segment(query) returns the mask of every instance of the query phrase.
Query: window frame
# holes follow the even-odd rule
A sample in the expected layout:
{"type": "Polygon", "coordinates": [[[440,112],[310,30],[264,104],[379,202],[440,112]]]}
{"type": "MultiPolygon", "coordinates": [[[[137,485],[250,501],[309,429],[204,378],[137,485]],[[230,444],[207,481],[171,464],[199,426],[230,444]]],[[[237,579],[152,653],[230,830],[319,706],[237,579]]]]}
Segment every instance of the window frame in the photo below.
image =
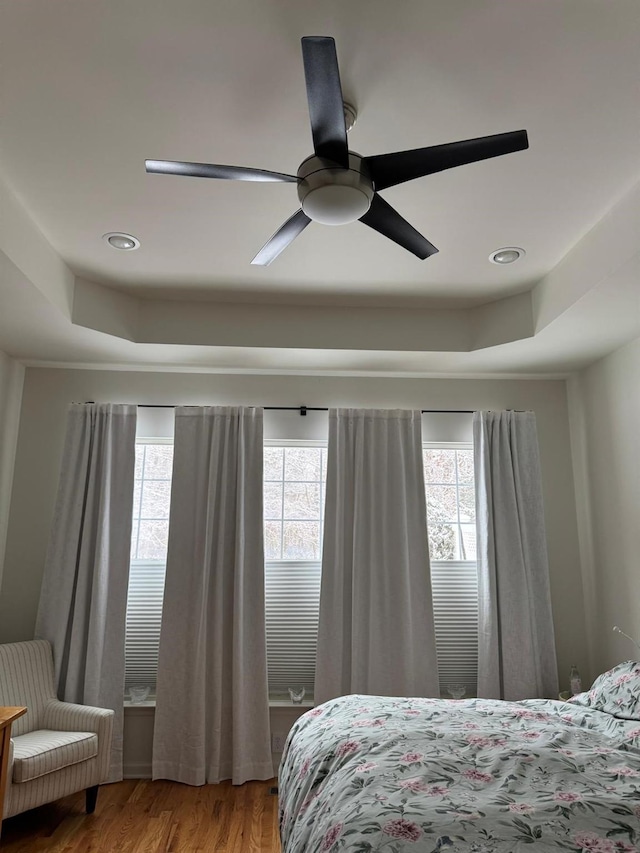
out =
{"type": "MultiPolygon", "coordinates": [[[[436,642],[440,674],[440,693],[443,698],[450,698],[446,688],[454,684],[464,684],[467,691],[467,696],[475,696],[477,692],[477,668],[478,664],[477,649],[478,612],[477,559],[471,560],[437,560],[430,557],[432,588],[432,599],[434,606],[434,624],[440,624],[441,631],[439,640],[436,632],[436,642]],[[471,597],[475,595],[475,616],[453,642],[446,643],[444,633],[450,633],[451,612],[438,611],[435,592],[441,582],[441,576],[448,567],[459,575],[451,586],[454,591],[457,587],[458,596],[454,606],[461,610],[468,609],[471,597]],[[468,640],[469,634],[475,637],[475,650],[471,653],[468,640]],[[461,664],[456,656],[462,651],[468,655],[465,662],[461,664]],[[472,590],[472,574],[475,578],[475,594],[472,590]],[[449,662],[453,660],[458,660],[457,665],[449,662]]],[[[472,442],[422,441],[423,450],[474,450],[472,442]]],[[[456,472],[456,506],[457,522],[450,522],[456,524],[458,537],[462,538],[461,524],[468,524],[472,522],[460,522],[459,482],[456,472]]],[[[428,484],[425,475],[424,480],[426,501],[428,484]]],[[[449,589],[447,597],[451,603],[452,593],[449,589]]],[[[429,531],[429,521],[427,513],[427,531],[429,531]]]]}
{"type": "MultiPolygon", "coordinates": [[[[274,579],[267,576],[270,572],[274,574],[284,571],[289,567],[298,574],[307,568],[307,578],[298,578],[309,585],[316,584],[318,589],[318,595],[316,607],[310,608],[319,613],[319,593],[321,577],[322,556],[326,491],[326,476],[322,478],[322,462],[321,465],[321,478],[317,481],[320,485],[320,511],[318,519],[320,528],[319,545],[319,559],[269,559],[265,558],[265,615],[268,624],[269,620],[267,613],[267,585],[274,579]]],[[[264,447],[303,448],[309,448],[316,447],[325,450],[325,455],[328,447],[328,439],[298,439],[273,438],[264,440],[264,447]]],[[[283,685],[274,688],[270,679],[269,684],[269,697],[271,702],[278,703],[284,700],[290,701],[283,685]]],[[[307,691],[305,698],[305,704],[308,700],[313,701],[313,688],[309,686],[311,682],[305,680],[307,691]]],[[[275,660],[272,653],[272,671],[277,668],[281,655],[275,660]]],[[[298,682],[287,685],[293,687],[298,686],[298,682]]],[[[316,648],[317,646],[317,622],[316,624],[316,648]]],[[[267,663],[269,671],[269,657],[267,653],[267,663]]],[[[283,475],[282,483],[284,488],[285,479],[283,475]]],[[[270,629],[267,623],[267,636],[270,629]]],[[[313,657],[315,665],[315,648],[313,657]]],[[[278,482],[274,480],[265,482],[278,482]]],[[[283,515],[281,522],[285,520],[283,515]]]]}
{"type": "MultiPolygon", "coordinates": [[[[265,579],[265,616],[267,605],[267,572],[286,571],[287,565],[298,571],[306,567],[309,569],[309,583],[317,583],[319,589],[321,573],[326,493],[326,466],[325,477],[317,481],[320,485],[320,512],[318,521],[320,525],[319,558],[306,560],[269,559],[264,561],[265,579]]],[[[289,439],[271,438],[263,440],[263,447],[318,447],[327,451],[328,447],[328,439],[289,439]]],[[[474,568],[477,582],[477,560],[431,560],[433,584],[433,567],[438,571],[455,566],[457,570],[463,571],[463,567],[474,568]]],[[[422,441],[422,450],[436,449],[473,450],[472,442],[456,442],[422,441]]],[[[139,567],[142,571],[155,568],[166,571],[166,560],[155,560],[132,558],[130,562],[130,573],[139,567]]],[[[142,436],[136,438],[136,445],[174,445],[173,437],[162,437],[142,436]]],[[[461,537],[459,498],[459,482],[456,474],[456,493],[457,535],[461,537]]],[[[277,703],[287,698],[283,690],[270,690],[270,700],[277,703]]],[[[133,520],[138,522],[138,536],[139,534],[140,512],[142,506],[142,490],[136,516],[133,520]]],[[[446,696],[446,683],[441,680],[441,694],[446,696]]],[[[425,505],[427,484],[423,470],[423,480],[425,488],[425,505]]],[[[309,691],[306,698],[313,698],[313,692],[309,691]]],[[[156,694],[153,683],[151,697],[156,694]]],[[[128,678],[127,687],[131,686],[132,681],[128,678]]],[[[477,648],[475,665],[477,674],[477,648]]],[[[317,607],[319,611],[319,593],[318,593],[317,607]]],[[[442,624],[442,613],[438,618],[442,624]]],[[[426,521],[428,530],[429,521],[427,516],[426,521]]],[[[127,617],[129,613],[129,602],[127,608],[127,617]]],[[[146,478],[141,477],[143,485],[146,478]]]]}
{"type": "MultiPolygon", "coordinates": [[[[129,564],[128,590],[125,623],[125,697],[130,687],[144,684],[150,687],[149,702],[154,699],[156,692],[156,678],[143,681],[131,677],[131,673],[137,667],[132,661],[131,653],[127,656],[127,638],[130,634],[130,626],[133,621],[130,617],[130,613],[135,607],[135,602],[129,595],[129,587],[137,588],[139,581],[136,570],[142,573],[155,570],[163,574],[163,596],[164,594],[164,577],[166,573],[166,556],[164,559],[134,558],[130,557],[129,564]]],[[[174,445],[173,437],[160,437],[136,436],[136,448],[141,445],[174,445]]],[[[132,516],[132,537],[134,523],[138,523],[137,534],[139,538],[140,513],[142,506],[142,497],[144,485],[142,485],[137,515],[132,516]]],[[[150,479],[161,479],[165,482],[167,478],[147,478],[150,479]]],[[[162,605],[160,611],[160,623],[162,618],[162,605]]],[[[144,476],[140,479],[143,484],[146,478],[144,476]]],[[[160,636],[158,631],[158,646],[160,636]]],[[[138,478],[134,477],[134,484],[138,478]]],[[[130,640],[129,647],[133,644],[130,640]]]]}

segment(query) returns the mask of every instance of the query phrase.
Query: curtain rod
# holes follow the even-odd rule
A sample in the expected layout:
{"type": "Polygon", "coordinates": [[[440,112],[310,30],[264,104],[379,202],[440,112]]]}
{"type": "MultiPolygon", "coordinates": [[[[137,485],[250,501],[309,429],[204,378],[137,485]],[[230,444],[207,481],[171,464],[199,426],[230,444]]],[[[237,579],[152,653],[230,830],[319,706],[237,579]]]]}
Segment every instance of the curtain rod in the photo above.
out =
{"type": "MultiPolygon", "coordinates": [[[[303,406],[266,406],[260,407],[266,410],[289,411],[298,411],[302,417],[311,411],[328,411],[330,407],[312,407],[301,405],[303,406]]],[[[450,409],[446,410],[422,409],[420,413],[436,413],[459,414],[473,414],[475,410],[468,410],[450,409]]],[[[139,408],[176,408],[177,404],[137,404],[139,408]]]]}

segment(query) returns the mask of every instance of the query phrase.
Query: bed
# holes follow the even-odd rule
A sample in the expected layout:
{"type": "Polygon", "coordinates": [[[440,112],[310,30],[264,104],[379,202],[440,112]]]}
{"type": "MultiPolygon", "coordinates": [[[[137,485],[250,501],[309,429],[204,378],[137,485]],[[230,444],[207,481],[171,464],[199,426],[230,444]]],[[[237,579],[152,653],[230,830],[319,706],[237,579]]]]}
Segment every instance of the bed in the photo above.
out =
{"type": "Polygon", "coordinates": [[[302,715],[292,730],[285,746],[279,777],[282,853],[374,853],[439,853],[515,853],[521,851],[588,851],[592,853],[629,853],[640,850],[640,663],[627,662],[600,676],[590,691],[568,701],[530,700],[513,703],[488,700],[445,700],[354,695],[334,699],[302,715]]]}

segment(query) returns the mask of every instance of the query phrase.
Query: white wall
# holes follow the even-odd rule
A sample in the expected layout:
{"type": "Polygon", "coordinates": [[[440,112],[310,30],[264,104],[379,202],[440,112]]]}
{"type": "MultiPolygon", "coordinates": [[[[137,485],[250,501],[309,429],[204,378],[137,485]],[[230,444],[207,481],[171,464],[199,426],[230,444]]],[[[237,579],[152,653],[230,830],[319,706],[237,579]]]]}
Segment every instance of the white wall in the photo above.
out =
{"type": "MultiPolygon", "coordinates": [[[[60,464],[68,402],[86,400],[144,403],[219,403],[261,405],[355,406],[454,409],[532,409],[537,413],[549,551],[552,596],[561,682],[566,685],[569,665],[574,662],[587,671],[583,606],[565,382],[560,380],[541,381],[458,379],[333,378],[329,377],[118,372],[27,368],[5,566],[5,580],[0,598],[0,642],[32,637],[60,464]]],[[[469,435],[460,429],[460,419],[437,416],[426,421],[427,438],[461,440],[469,435]]],[[[301,437],[300,429],[315,430],[322,415],[309,414],[306,420],[290,412],[291,437],[301,437]]]]}
{"type": "Polygon", "coordinates": [[[640,652],[629,641],[612,631],[615,624],[640,641],[640,338],[619,350],[585,369],[569,381],[570,421],[581,551],[584,579],[587,635],[592,673],[599,673],[626,659],[639,659],[640,652]]]}
{"type": "Polygon", "coordinates": [[[0,351],[0,590],[2,585],[6,538],[8,527],[16,448],[17,444],[24,373],[24,367],[0,351]]]}
{"type": "MultiPolygon", "coordinates": [[[[5,582],[0,599],[0,642],[31,638],[56,491],[68,403],[92,400],[110,402],[278,405],[389,407],[451,409],[533,409],[537,414],[548,539],[552,597],[561,682],[566,689],[570,664],[574,662],[587,671],[584,618],[565,381],[545,381],[299,377],[91,371],[29,368],[26,374],[9,533],[7,543],[5,582]]],[[[133,777],[149,775],[154,709],[134,708],[125,712],[125,772],[133,777]]],[[[299,438],[326,435],[326,413],[309,413],[305,419],[295,412],[265,412],[265,436],[299,438]]],[[[470,416],[435,415],[424,417],[424,435],[427,440],[470,440],[470,416]]],[[[139,434],[160,436],[172,433],[172,411],[167,409],[139,409],[139,434]]],[[[285,735],[299,711],[293,709],[271,708],[271,732],[285,735]]]]}

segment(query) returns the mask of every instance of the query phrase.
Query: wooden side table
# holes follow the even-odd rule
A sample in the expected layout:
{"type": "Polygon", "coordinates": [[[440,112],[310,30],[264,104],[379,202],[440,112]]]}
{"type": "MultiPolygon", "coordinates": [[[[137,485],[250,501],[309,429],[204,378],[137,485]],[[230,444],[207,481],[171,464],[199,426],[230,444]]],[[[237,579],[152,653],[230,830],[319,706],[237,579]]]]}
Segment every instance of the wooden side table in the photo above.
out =
{"type": "Polygon", "coordinates": [[[8,707],[0,706],[0,833],[1,831],[4,801],[7,779],[8,762],[10,749],[10,741],[11,725],[13,721],[26,713],[27,707],[8,707]]]}

